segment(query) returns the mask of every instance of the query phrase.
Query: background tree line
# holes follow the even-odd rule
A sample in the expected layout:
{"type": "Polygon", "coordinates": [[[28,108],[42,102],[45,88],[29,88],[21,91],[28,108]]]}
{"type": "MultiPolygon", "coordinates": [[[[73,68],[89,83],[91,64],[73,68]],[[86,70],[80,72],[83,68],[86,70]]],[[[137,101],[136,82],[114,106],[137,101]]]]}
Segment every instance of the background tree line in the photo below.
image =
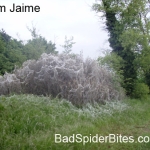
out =
{"type": "Polygon", "coordinates": [[[105,28],[109,34],[109,42],[112,49],[111,53],[107,53],[107,54],[104,58],[100,57],[98,60],[102,63],[114,69],[114,71],[118,73],[122,79],[122,85],[126,90],[127,95],[136,97],[140,97],[149,93],[150,81],[150,19],[149,15],[150,1],[148,0],[109,0],[97,0],[95,4],[92,5],[93,10],[100,14],[101,18],[105,20],[105,28]]]}
{"type": "Polygon", "coordinates": [[[4,31],[6,30],[2,29],[0,31],[0,75],[4,75],[5,72],[11,72],[15,67],[16,66],[21,66],[23,62],[29,59],[38,59],[42,53],[52,53],[57,54],[58,52],[56,49],[55,44],[50,41],[48,42],[45,38],[40,35],[38,35],[35,27],[31,28],[33,29],[28,28],[32,36],[32,39],[29,40],[24,44],[22,40],[18,41],[18,40],[13,38],[4,31]]]}

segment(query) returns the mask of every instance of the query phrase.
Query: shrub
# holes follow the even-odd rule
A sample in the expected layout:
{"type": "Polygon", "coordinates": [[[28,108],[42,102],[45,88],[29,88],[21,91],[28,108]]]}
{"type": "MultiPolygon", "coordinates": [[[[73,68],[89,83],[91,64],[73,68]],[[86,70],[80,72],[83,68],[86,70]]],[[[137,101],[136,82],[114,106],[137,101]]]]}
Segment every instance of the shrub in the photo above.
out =
{"type": "Polygon", "coordinates": [[[109,71],[114,72],[116,72],[114,73],[118,76],[117,79],[119,82],[123,83],[123,74],[122,76],[123,70],[122,70],[124,67],[124,61],[120,56],[113,52],[108,52],[110,51],[106,52],[105,56],[104,57],[100,56],[98,59],[98,61],[99,63],[107,68],[108,68],[109,71]]]}
{"type": "Polygon", "coordinates": [[[144,83],[136,83],[134,89],[133,96],[136,98],[147,98],[147,97],[149,93],[149,87],[144,83]]]}
{"type": "Polygon", "coordinates": [[[118,82],[114,80],[114,75],[110,72],[108,72],[105,68],[98,65],[97,61],[93,60],[89,58],[84,61],[82,57],[79,55],[74,56],[70,55],[61,54],[57,55],[47,54],[44,53],[37,61],[33,60],[29,60],[25,62],[21,68],[14,71],[14,74],[6,74],[0,81],[0,88],[4,88],[3,89],[1,94],[7,94],[11,92],[16,92],[17,89],[19,93],[20,87],[23,93],[30,93],[38,95],[47,95],[58,96],[66,99],[70,101],[76,105],[82,105],[86,103],[109,101],[113,99],[119,100],[123,98],[124,94],[123,90],[118,82]],[[11,80],[11,82],[8,82],[7,78],[13,76],[14,80],[11,80]],[[3,83],[7,81],[8,85],[7,86],[3,83]],[[5,92],[5,89],[9,89],[9,92],[5,92]]]}
{"type": "Polygon", "coordinates": [[[21,89],[21,84],[19,79],[17,78],[15,74],[13,74],[5,73],[4,76],[0,76],[0,95],[6,95],[12,93],[20,93],[22,88],[21,89]]]}

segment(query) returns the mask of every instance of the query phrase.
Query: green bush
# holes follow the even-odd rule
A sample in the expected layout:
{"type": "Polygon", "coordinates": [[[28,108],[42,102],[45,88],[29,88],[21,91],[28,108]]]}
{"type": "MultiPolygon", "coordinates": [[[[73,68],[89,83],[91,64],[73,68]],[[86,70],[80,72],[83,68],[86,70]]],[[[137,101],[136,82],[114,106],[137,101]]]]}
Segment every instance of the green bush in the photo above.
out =
{"type": "Polygon", "coordinates": [[[144,83],[136,83],[134,89],[133,96],[136,98],[147,98],[147,97],[149,93],[149,87],[144,83]]]}

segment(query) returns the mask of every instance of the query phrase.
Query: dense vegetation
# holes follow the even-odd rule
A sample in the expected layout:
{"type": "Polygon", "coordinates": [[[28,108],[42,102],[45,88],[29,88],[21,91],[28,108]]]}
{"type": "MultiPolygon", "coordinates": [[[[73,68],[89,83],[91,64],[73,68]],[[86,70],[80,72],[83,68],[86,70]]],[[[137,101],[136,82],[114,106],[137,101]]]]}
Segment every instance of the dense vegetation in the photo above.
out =
{"type": "Polygon", "coordinates": [[[24,61],[31,59],[38,59],[41,55],[43,53],[54,53],[54,54],[58,53],[56,50],[55,43],[54,45],[51,41],[49,42],[43,37],[37,34],[36,28],[33,27],[33,29],[29,29],[32,35],[32,39],[29,40],[25,43],[22,42],[24,41],[19,41],[16,39],[15,39],[9,35],[2,29],[0,32],[0,75],[4,75],[6,71],[7,72],[11,72],[14,70],[15,66],[21,66],[24,61]]]}
{"type": "MultiPolygon", "coordinates": [[[[107,59],[111,57],[112,63],[111,65],[115,71],[119,72],[123,80],[122,85],[126,90],[126,94],[129,96],[135,96],[135,91],[139,91],[141,86],[145,87],[140,92],[144,90],[149,92],[148,85],[150,88],[150,41],[150,28],[149,5],[149,0],[127,0],[129,1],[123,0],[120,1],[116,0],[98,0],[93,6],[93,10],[99,13],[99,11],[101,16],[105,21],[105,27],[109,34],[109,39],[110,47],[112,48],[112,52],[102,61],[110,67],[110,60],[107,59]],[[116,67],[116,61],[113,60],[118,57],[122,64],[116,67]]],[[[102,60],[101,58],[98,60],[102,60]]]]}
{"type": "Polygon", "coordinates": [[[23,63],[23,65],[20,69],[16,69],[13,74],[6,74],[0,78],[0,95],[7,95],[13,93],[13,92],[18,93],[24,93],[40,95],[51,95],[54,97],[58,96],[58,97],[67,99],[77,106],[85,105],[87,103],[102,102],[114,100],[120,100],[124,98],[124,91],[120,84],[117,80],[115,74],[110,72],[104,68],[98,65],[97,61],[90,59],[83,60],[82,56],[78,55],[60,54],[55,55],[49,54],[44,53],[38,60],[29,60],[23,63]]]}
{"type": "Polygon", "coordinates": [[[0,96],[0,149],[3,150],[71,150],[109,150],[150,150],[150,142],[146,143],[128,143],[130,142],[124,143],[118,142],[112,143],[99,143],[90,142],[83,144],[82,142],[78,143],[77,142],[71,143],[72,142],[66,143],[55,143],[55,134],[60,134],[63,136],[71,136],[74,134],[80,134],[84,136],[89,136],[90,134],[94,137],[97,134],[103,136],[107,136],[110,134],[120,134],[123,136],[133,136],[136,141],[139,136],[150,136],[150,98],[141,100],[130,99],[123,102],[119,101],[118,102],[114,101],[110,102],[105,105],[96,105],[92,106],[88,104],[81,109],[74,106],[69,102],[65,100],[53,99],[49,97],[39,97],[31,95],[13,95],[8,97],[4,96],[0,96]]]}
{"type": "MultiPolygon", "coordinates": [[[[140,98],[145,97],[149,94],[150,80],[150,47],[149,40],[150,42],[150,37],[149,33],[150,29],[149,4],[149,0],[131,0],[127,1],[125,0],[121,1],[115,0],[98,0],[92,7],[94,11],[101,14],[101,18],[105,20],[105,27],[109,34],[109,42],[112,49],[111,53],[107,53],[105,57],[99,57],[98,61],[110,70],[116,73],[118,77],[118,80],[126,91],[126,95],[133,97],[140,98]]],[[[30,59],[34,59],[36,60],[40,57],[42,53],[53,54],[57,54],[55,44],[50,41],[48,42],[45,38],[38,34],[36,29],[34,26],[32,29],[28,28],[33,38],[24,43],[23,41],[19,41],[13,38],[9,35],[2,29],[0,32],[0,75],[4,75],[6,71],[7,72],[12,72],[16,66],[22,66],[23,62],[30,59]]],[[[73,37],[69,39],[65,38],[65,44],[61,46],[65,49],[63,52],[67,54],[71,52],[72,45],[76,43],[72,41],[73,37]]]]}
{"type": "Polygon", "coordinates": [[[49,43],[41,36],[37,34],[36,28],[33,27],[33,29],[28,28],[32,36],[32,40],[28,40],[26,44],[23,44],[23,42],[12,38],[3,30],[1,32],[1,37],[3,52],[1,53],[3,57],[7,57],[8,62],[4,61],[0,64],[2,65],[1,74],[4,76],[0,76],[0,95],[7,95],[13,93],[23,93],[41,95],[52,95],[53,97],[57,97],[64,98],[70,101],[75,105],[80,106],[90,102],[90,103],[99,102],[106,103],[103,101],[119,100],[123,99],[124,95],[124,91],[119,82],[118,78],[113,72],[109,71],[97,63],[97,61],[89,58],[84,61],[82,55],[76,54],[72,54],[71,51],[72,47],[75,43],[72,36],[69,40],[65,36],[65,44],[61,46],[64,48],[63,54],[56,54],[58,53],[55,49],[55,44],[49,43]],[[12,73],[6,73],[10,71],[12,73]],[[10,63],[11,65],[6,64],[10,63]]]}
{"type": "Polygon", "coordinates": [[[75,150],[89,150],[93,149],[112,150],[150,150],[150,99],[149,95],[150,81],[150,35],[149,0],[98,0],[93,6],[93,10],[102,14],[101,18],[105,19],[105,27],[109,34],[109,42],[112,50],[103,57],[99,57],[98,60],[86,59],[84,62],[81,55],[71,53],[72,47],[75,43],[72,36],[69,40],[65,36],[65,44],[61,46],[64,48],[63,54],[58,54],[54,43],[48,41],[43,37],[37,33],[36,28],[28,28],[33,38],[25,42],[15,39],[9,35],[2,29],[0,32],[0,149],[3,150],[58,150],[66,150],[70,149],[75,150]],[[63,136],[71,136],[74,134],[80,134],[84,136],[95,136],[96,134],[103,136],[107,136],[110,134],[120,135],[128,137],[131,136],[137,141],[139,136],[146,136],[146,142],[131,142],[97,143],[91,142],[55,143],[55,134],[60,134],[63,136]],[[124,88],[126,95],[133,99],[124,99],[124,88]],[[125,101],[117,101],[123,99],[125,101]]]}

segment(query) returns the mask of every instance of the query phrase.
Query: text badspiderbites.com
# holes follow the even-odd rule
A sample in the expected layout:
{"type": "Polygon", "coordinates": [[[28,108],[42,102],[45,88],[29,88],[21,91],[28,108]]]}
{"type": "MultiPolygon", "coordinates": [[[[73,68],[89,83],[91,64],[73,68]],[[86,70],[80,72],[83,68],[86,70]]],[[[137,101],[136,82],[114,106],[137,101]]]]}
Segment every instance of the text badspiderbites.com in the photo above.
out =
{"type": "Polygon", "coordinates": [[[143,137],[141,136],[138,137],[137,141],[135,140],[133,136],[124,136],[120,134],[109,134],[108,136],[104,136],[97,134],[93,136],[91,134],[87,136],[83,136],[82,134],[74,134],[70,136],[63,136],[60,134],[55,134],[55,143],[82,143],[84,145],[87,143],[138,143],[136,142],[141,143],[149,143],[150,141],[150,137],[148,136],[143,137]]]}

